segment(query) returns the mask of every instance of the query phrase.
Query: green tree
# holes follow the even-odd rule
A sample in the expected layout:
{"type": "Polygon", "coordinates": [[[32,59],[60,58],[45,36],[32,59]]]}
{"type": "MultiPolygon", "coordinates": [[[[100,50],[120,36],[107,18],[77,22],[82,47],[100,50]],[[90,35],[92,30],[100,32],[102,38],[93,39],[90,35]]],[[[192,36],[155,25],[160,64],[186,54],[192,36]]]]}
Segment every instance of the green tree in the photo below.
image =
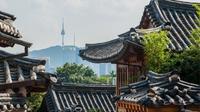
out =
{"type": "MultiPolygon", "coordinates": [[[[176,59],[177,62],[176,67],[180,70],[182,79],[183,79],[187,81],[200,84],[200,52],[200,28],[195,28],[197,29],[193,29],[191,34],[190,39],[193,43],[195,45],[190,46],[190,49],[188,49],[184,50],[180,55],[179,53],[178,59],[176,59]]],[[[198,4],[193,4],[194,8],[195,6],[197,17],[198,15],[198,19],[196,19],[196,22],[199,27],[200,25],[200,5],[198,4]]]]}
{"type": "Polygon", "coordinates": [[[110,84],[113,84],[113,81],[115,77],[116,79],[116,75],[115,71],[112,70],[109,74],[111,78],[110,84]]]}
{"type": "Polygon", "coordinates": [[[37,112],[39,109],[42,103],[43,98],[44,98],[45,93],[31,93],[31,95],[32,96],[28,97],[27,101],[28,107],[32,112],[37,112]]]}
{"type": "Polygon", "coordinates": [[[185,50],[184,52],[180,54],[178,59],[175,60],[177,61],[176,68],[180,71],[181,75],[181,78],[184,80],[195,83],[200,84],[200,57],[199,59],[200,55],[200,51],[199,47],[197,47],[191,46],[190,49],[185,50]]]}
{"type": "Polygon", "coordinates": [[[81,65],[73,63],[71,64],[67,63],[62,67],[58,67],[56,71],[57,71],[58,77],[58,82],[74,83],[78,83],[95,84],[110,84],[113,82],[111,81],[113,76],[115,75],[114,71],[109,75],[103,75],[99,77],[97,77],[97,76],[92,69],[87,66],[87,67],[81,64],[81,65]]]}
{"type": "Polygon", "coordinates": [[[164,63],[168,61],[170,56],[169,52],[166,50],[168,49],[167,46],[169,44],[169,40],[167,36],[167,32],[163,31],[159,31],[161,32],[155,32],[144,35],[144,36],[143,40],[144,39],[143,43],[145,51],[146,61],[148,71],[149,69],[154,71],[157,72],[161,72],[161,67],[162,67],[164,63]]]}
{"type": "Polygon", "coordinates": [[[112,77],[116,77],[116,75],[115,71],[111,70],[113,71],[109,72],[109,75],[112,77]]]}
{"type": "Polygon", "coordinates": [[[199,20],[200,16],[200,4],[193,4],[194,8],[196,9],[196,13],[198,17],[198,20],[197,18],[196,22],[200,27],[200,18],[199,20]]]}
{"type": "MultiPolygon", "coordinates": [[[[188,81],[194,83],[200,84],[200,49],[200,28],[195,28],[197,29],[193,29],[191,34],[190,39],[192,41],[193,45],[190,46],[189,49],[186,49],[180,53],[173,53],[168,61],[164,63],[164,65],[161,71],[163,72],[164,71],[169,70],[176,69],[180,72],[182,80],[188,81]]],[[[197,25],[199,25],[200,27],[200,5],[198,4],[194,4],[194,8],[195,7],[197,12],[198,18],[196,21],[197,25]]]]}
{"type": "Polygon", "coordinates": [[[96,82],[93,80],[96,79],[97,76],[96,75],[92,69],[88,67],[86,67],[83,65],[82,64],[80,65],[73,63],[71,64],[67,63],[62,67],[58,67],[57,70],[56,69],[58,75],[62,75],[66,78],[64,80],[65,82],[78,83],[92,83],[96,82]]]}
{"type": "MultiPolygon", "coordinates": [[[[172,65],[174,66],[173,67],[178,69],[180,71],[182,79],[187,81],[195,83],[200,84],[200,52],[200,28],[195,28],[197,29],[193,29],[191,34],[190,39],[193,42],[193,46],[192,44],[189,49],[184,50],[182,53],[178,54],[178,56],[172,60],[177,63],[172,65]]],[[[196,13],[198,17],[196,20],[197,25],[200,26],[200,6],[199,4],[195,4],[193,5],[196,9],[196,13]]]]}
{"type": "Polygon", "coordinates": [[[199,47],[200,43],[200,30],[198,29],[196,29],[192,31],[192,35],[191,35],[195,41],[195,44],[191,46],[190,47],[189,49],[185,49],[185,50],[179,53],[166,51],[167,47],[166,46],[168,42],[166,39],[166,34],[158,33],[153,33],[145,35],[145,39],[144,44],[145,48],[145,52],[147,59],[147,68],[148,70],[152,70],[158,72],[167,72],[175,69],[179,71],[180,73],[181,79],[182,79],[189,82],[200,84],[200,45],[199,47]]]}

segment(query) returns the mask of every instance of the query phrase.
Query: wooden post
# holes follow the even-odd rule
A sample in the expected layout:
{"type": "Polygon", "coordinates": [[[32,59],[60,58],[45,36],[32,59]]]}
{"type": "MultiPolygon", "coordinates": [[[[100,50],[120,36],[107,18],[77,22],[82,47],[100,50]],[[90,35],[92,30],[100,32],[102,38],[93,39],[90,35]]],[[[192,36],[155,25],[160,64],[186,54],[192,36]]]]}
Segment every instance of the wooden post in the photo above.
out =
{"type": "Polygon", "coordinates": [[[119,95],[119,86],[120,80],[119,82],[120,78],[119,75],[120,77],[119,72],[119,66],[120,65],[116,64],[116,95],[119,95]]]}
{"type": "MultiPolygon", "coordinates": [[[[24,81],[24,78],[22,70],[20,66],[16,67],[18,68],[18,81],[24,81]]],[[[25,87],[21,87],[20,86],[19,91],[18,93],[25,97],[26,97],[27,93],[27,91],[25,87]]]]}
{"type": "Polygon", "coordinates": [[[123,77],[126,77],[125,82],[124,86],[125,85],[126,87],[129,83],[129,74],[128,69],[129,71],[129,65],[126,65],[125,68],[125,75],[124,73],[125,76],[123,77]]]}
{"type": "Polygon", "coordinates": [[[12,78],[11,77],[9,65],[7,61],[4,61],[5,71],[5,73],[6,77],[5,75],[6,79],[6,83],[12,83],[12,78]]]}
{"type": "MultiPolygon", "coordinates": [[[[4,61],[5,74],[6,80],[5,79],[6,83],[12,83],[12,80],[11,75],[9,65],[7,61],[4,61]]],[[[6,92],[10,94],[13,94],[14,93],[12,89],[8,88],[7,90],[6,88],[6,92]]]]}
{"type": "Polygon", "coordinates": [[[20,66],[16,67],[18,68],[18,81],[24,81],[24,78],[22,70],[20,66]]]}

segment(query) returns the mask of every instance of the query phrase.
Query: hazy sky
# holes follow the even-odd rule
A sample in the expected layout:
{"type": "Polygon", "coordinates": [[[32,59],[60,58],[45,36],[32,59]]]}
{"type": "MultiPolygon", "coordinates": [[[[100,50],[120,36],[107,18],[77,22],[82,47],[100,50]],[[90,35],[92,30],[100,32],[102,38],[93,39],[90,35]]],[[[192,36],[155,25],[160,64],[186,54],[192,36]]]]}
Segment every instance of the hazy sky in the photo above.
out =
{"type": "MultiPolygon", "coordinates": [[[[144,6],[148,4],[150,0],[0,0],[0,10],[14,14],[17,18],[14,24],[20,31],[23,36],[23,40],[25,40],[33,43],[31,50],[39,49],[44,48],[55,45],[61,45],[61,36],[60,36],[62,17],[65,21],[65,28],[66,34],[65,43],[68,45],[73,43],[74,32],[75,33],[76,41],[76,45],[82,47],[87,43],[93,43],[107,41],[117,37],[117,35],[126,31],[131,27],[138,25],[141,18],[143,12],[144,6]]],[[[200,1],[198,0],[188,0],[191,1],[200,1]]]]}

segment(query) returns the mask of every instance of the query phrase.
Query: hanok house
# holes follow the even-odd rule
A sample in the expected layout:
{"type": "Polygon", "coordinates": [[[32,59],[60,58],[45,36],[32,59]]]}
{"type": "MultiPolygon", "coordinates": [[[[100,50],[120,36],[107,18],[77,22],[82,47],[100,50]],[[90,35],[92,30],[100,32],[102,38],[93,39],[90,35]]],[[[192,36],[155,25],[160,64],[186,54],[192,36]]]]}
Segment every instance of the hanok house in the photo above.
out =
{"type": "Polygon", "coordinates": [[[121,89],[122,94],[116,97],[117,101],[118,112],[157,112],[155,111],[164,112],[199,112],[200,110],[200,85],[198,85],[191,83],[186,82],[180,79],[179,74],[178,76],[177,72],[172,72],[164,74],[158,74],[153,72],[149,72],[146,79],[142,81],[130,84],[129,85],[122,88],[121,89]]]}
{"type": "MultiPolygon", "coordinates": [[[[169,35],[170,43],[168,46],[169,49],[173,51],[181,51],[189,47],[191,45],[196,43],[190,36],[193,29],[198,28],[198,24],[195,22],[198,17],[195,9],[192,5],[192,3],[180,1],[172,0],[151,0],[149,4],[145,7],[143,15],[140,23],[136,28],[131,28],[131,30],[119,35],[119,38],[106,42],[102,43],[92,44],[86,44],[86,48],[80,51],[80,56],[84,59],[96,63],[101,63],[110,62],[116,64],[117,68],[117,76],[116,95],[120,95],[121,92],[120,89],[134,82],[136,82],[139,76],[140,75],[145,72],[145,58],[142,44],[139,43],[142,38],[143,34],[161,30],[162,28],[169,30],[169,35]]],[[[124,106],[131,106],[124,103],[124,106]]],[[[139,110],[136,111],[140,112],[139,110]]]]}
{"type": "Polygon", "coordinates": [[[117,84],[116,89],[117,93],[119,93],[118,91],[120,87],[124,86],[131,82],[135,82],[135,76],[137,76],[138,75],[134,73],[136,73],[140,74],[139,71],[142,70],[143,62],[143,55],[142,57],[143,51],[141,45],[138,44],[133,42],[131,39],[132,38],[118,38],[104,43],[94,44],[88,44],[86,45],[86,49],[81,51],[80,54],[80,55],[82,58],[90,61],[93,62],[101,63],[108,62],[116,63],[117,65],[117,84]]]}
{"type": "Polygon", "coordinates": [[[91,62],[99,63],[103,63],[110,62],[116,64],[117,68],[117,78],[116,93],[118,96],[120,92],[119,88],[127,85],[134,82],[138,81],[138,79],[139,75],[143,73],[145,68],[144,51],[143,47],[140,41],[142,36],[147,33],[163,30],[168,30],[169,26],[169,22],[164,24],[158,27],[149,29],[131,29],[131,36],[123,37],[118,38],[107,42],[94,44],[86,44],[86,48],[80,51],[80,55],[82,58],[91,62]]]}
{"type": "Polygon", "coordinates": [[[29,55],[28,54],[28,49],[31,45],[31,43],[23,41],[24,40],[20,40],[21,37],[22,39],[22,35],[20,33],[12,24],[16,18],[15,16],[4,12],[0,11],[0,47],[12,47],[16,44],[24,47],[24,52],[19,54],[12,55],[6,56],[8,57],[3,57],[0,59],[1,61],[3,60],[15,58],[25,56],[29,55]]]}
{"type": "MultiPolygon", "coordinates": [[[[5,60],[0,62],[0,111],[10,111],[19,112],[23,111],[28,110],[28,106],[26,103],[26,99],[29,95],[30,97],[31,92],[45,92],[47,89],[50,83],[55,81],[52,78],[51,74],[45,73],[44,70],[45,61],[43,60],[39,60],[24,58],[14,58],[16,59],[5,60]]],[[[9,56],[12,55],[8,53],[3,51],[0,51],[0,58],[9,56]]]]}
{"type": "Polygon", "coordinates": [[[12,25],[12,22],[16,19],[13,15],[3,12],[0,11],[0,46],[3,47],[12,47],[16,44],[20,45],[24,47],[24,52],[19,54],[13,54],[0,50],[0,111],[1,111],[23,112],[28,110],[28,105],[27,107],[26,100],[27,96],[29,96],[31,92],[44,92],[46,91],[49,84],[56,81],[56,79],[49,74],[44,72],[46,70],[44,69],[45,61],[43,60],[37,60],[33,59],[23,58],[21,57],[28,55],[28,49],[31,45],[32,44],[18,39],[22,37],[18,30],[12,25]]]}
{"type": "MultiPolygon", "coordinates": [[[[194,44],[194,40],[191,39],[190,36],[192,30],[196,28],[198,28],[198,23],[197,25],[196,21],[198,18],[195,8],[192,5],[192,3],[175,0],[151,0],[149,4],[145,7],[141,21],[137,28],[142,29],[146,29],[154,27],[157,27],[167,22],[169,22],[171,25],[171,29],[169,33],[169,37],[170,41],[169,47],[172,51],[173,50],[179,51],[189,47],[192,44],[194,44]]],[[[118,36],[123,37],[125,37],[129,36],[131,32],[129,31],[118,36]]]]}
{"type": "Polygon", "coordinates": [[[115,93],[115,88],[114,86],[102,85],[98,85],[78,84],[65,84],[63,85],[57,84],[50,87],[49,88],[47,94],[46,94],[41,107],[40,110],[42,112],[115,112],[115,105],[113,100],[111,99],[114,97],[115,93]]]}

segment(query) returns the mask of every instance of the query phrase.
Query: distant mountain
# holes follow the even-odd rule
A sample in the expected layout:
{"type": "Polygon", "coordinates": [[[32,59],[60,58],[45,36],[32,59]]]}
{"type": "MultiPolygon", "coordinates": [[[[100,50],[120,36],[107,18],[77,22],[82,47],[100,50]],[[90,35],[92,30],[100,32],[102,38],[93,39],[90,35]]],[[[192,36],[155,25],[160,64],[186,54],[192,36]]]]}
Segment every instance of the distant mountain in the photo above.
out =
{"type": "Polygon", "coordinates": [[[80,61],[80,57],[77,57],[78,51],[81,50],[77,47],[71,46],[64,46],[64,48],[63,48],[60,46],[52,46],[54,47],[45,48],[47,49],[36,50],[29,53],[29,57],[34,58],[44,58],[48,59],[50,63],[49,64],[53,67],[55,67],[62,66],[65,62],[74,63],[72,62],[76,63],[76,58],[79,58],[80,61]]]}
{"type": "Polygon", "coordinates": [[[60,46],[51,46],[51,47],[39,50],[35,50],[30,52],[28,57],[32,58],[43,59],[47,60],[46,69],[49,72],[53,72],[55,71],[57,67],[62,66],[65,62],[72,63],[83,64],[90,67],[91,68],[96,72],[94,73],[101,74],[108,74],[111,70],[115,70],[115,66],[110,64],[99,64],[91,63],[87,61],[82,60],[80,56],[79,58],[79,51],[81,48],[74,46],[64,46],[63,48],[60,46]]]}

